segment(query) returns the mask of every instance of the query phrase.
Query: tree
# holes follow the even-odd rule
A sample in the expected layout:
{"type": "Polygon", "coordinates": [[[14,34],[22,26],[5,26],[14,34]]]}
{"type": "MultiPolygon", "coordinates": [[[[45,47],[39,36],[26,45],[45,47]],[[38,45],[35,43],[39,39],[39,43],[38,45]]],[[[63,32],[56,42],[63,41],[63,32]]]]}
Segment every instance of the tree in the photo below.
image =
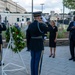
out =
{"type": "Polygon", "coordinates": [[[75,9],[75,0],[63,0],[63,5],[68,8],[71,9],[75,9]]]}

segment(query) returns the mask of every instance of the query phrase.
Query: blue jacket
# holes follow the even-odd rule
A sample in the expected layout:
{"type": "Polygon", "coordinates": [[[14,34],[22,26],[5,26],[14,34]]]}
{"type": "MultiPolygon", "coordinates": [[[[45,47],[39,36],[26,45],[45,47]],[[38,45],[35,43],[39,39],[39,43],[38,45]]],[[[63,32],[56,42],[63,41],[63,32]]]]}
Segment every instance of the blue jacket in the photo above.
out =
{"type": "Polygon", "coordinates": [[[74,26],[74,21],[72,21],[69,25],[67,29],[68,32],[69,30],[69,39],[73,38],[71,39],[75,40],[75,29],[71,28],[74,26]]]}

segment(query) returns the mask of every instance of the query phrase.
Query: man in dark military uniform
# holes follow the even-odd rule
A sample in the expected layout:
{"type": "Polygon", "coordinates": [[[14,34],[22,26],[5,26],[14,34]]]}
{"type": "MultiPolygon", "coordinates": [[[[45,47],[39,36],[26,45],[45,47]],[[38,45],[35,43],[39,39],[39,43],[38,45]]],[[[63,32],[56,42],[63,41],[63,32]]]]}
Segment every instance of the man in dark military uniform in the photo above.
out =
{"type": "Polygon", "coordinates": [[[46,24],[42,23],[41,20],[41,14],[43,13],[39,12],[34,12],[33,14],[34,18],[34,22],[32,22],[29,26],[27,30],[27,41],[28,45],[27,43],[28,46],[26,46],[30,48],[27,48],[31,50],[31,75],[40,75],[41,72],[42,60],[44,48],[43,39],[44,41],[43,37],[46,32],[47,34],[47,31],[49,31],[53,30],[51,26],[51,25],[48,24],[44,17],[42,17],[43,21],[46,22],[46,24]],[[47,27],[46,25],[47,24],[47,27]]]}
{"type": "Polygon", "coordinates": [[[4,23],[1,23],[1,14],[0,16],[0,65],[1,67],[2,55],[2,34],[1,34],[3,30],[4,32],[6,29],[6,27],[4,23]]]}
{"type": "Polygon", "coordinates": [[[69,60],[71,60],[75,61],[74,49],[75,47],[75,15],[72,22],[71,21],[67,29],[67,31],[70,31],[69,34],[70,45],[70,49],[71,57],[69,60]]]}

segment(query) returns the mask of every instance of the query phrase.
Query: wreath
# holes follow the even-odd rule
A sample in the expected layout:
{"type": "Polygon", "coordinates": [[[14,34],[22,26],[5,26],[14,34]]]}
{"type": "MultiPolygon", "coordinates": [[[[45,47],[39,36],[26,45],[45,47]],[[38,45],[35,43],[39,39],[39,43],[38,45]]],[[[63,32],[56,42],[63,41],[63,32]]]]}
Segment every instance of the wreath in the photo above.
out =
{"type": "Polygon", "coordinates": [[[12,44],[8,47],[10,48],[11,46],[12,50],[13,51],[16,53],[21,52],[24,47],[26,46],[26,42],[24,41],[24,37],[22,32],[21,31],[20,27],[17,25],[15,25],[9,28],[7,28],[6,33],[6,42],[9,42],[10,38],[10,36],[12,33],[13,41],[14,39],[13,44],[12,44]],[[11,30],[11,34],[10,34],[10,30],[11,30]]]}

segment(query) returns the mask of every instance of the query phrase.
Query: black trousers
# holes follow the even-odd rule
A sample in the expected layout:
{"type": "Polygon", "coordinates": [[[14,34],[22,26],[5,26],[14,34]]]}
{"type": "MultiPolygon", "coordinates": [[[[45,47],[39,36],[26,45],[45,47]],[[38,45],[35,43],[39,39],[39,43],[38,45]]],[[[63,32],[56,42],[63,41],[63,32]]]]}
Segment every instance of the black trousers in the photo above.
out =
{"type": "Polygon", "coordinates": [[[75,42],[71,37],[70,42],[70,53],[72,58],[74,59],[75,58],[74,51],[75,46],[75,42]]]}

